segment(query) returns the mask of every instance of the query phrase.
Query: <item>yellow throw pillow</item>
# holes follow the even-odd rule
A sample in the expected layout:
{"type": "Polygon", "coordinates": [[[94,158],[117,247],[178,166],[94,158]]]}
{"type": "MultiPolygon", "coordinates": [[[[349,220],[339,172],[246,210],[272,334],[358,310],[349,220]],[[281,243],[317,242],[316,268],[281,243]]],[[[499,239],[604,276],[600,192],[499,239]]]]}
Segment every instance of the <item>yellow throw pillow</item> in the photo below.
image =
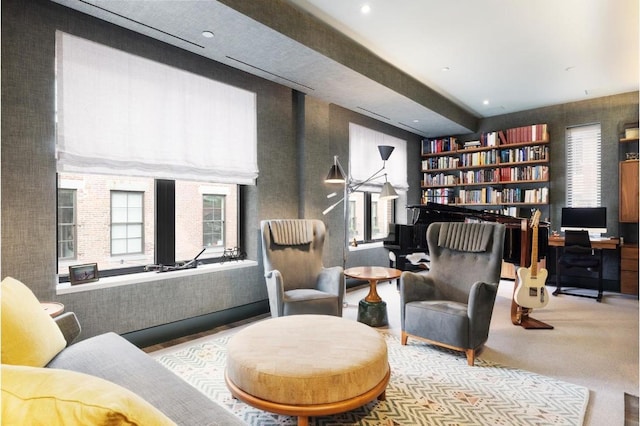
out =
{"type": "Polygon", "coordinates": [[[0,293],[1,329],[1,359],[2,364],[24,365],[38,367],[43,367],[66,346],[65,338],[56,323],[45,311],[31,290],[21,282],[11,277],[2,280],[0,293]]]}
{"type": "Polygon", "coordinates": [[[2,424],[39,424],[53,426],[62,425],[66,426],[81,425],[130,425],[152,426],[176,425],[172,421],[156,408],[133,392],[106,380],[86,374],[67,370],[6,365],[1,365],[2,408],[1,415],[2,424]]]}

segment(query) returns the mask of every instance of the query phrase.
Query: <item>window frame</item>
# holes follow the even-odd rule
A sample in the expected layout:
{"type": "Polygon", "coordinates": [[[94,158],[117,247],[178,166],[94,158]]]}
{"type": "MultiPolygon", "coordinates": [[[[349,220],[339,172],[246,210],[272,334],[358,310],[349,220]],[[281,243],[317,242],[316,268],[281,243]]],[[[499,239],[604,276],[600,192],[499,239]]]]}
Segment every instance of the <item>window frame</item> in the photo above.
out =
{"type": "Polygon", "coordinates": [[[145,225],[144,218],[145,205],[144,204],[144,191],[131,191],[115,189],[111,189],[110,194],[110,256],[122,256],[143,254],[145,245],[144,230],[145,225]],[[126,194],[127,198],[127,203],[126,207],[127,213],[127,222],[114,222],[114,194],[126,194]],[[114,225],[119,226],[124,225],[126,229],[126,236],[124,239],[126,243],[126,251],[124,252],[114,253],[114,225]],[[140,212],[141,222],[135,222],[129,221],[128,211],[129,209],[129,197],[132,195],[136,195],[140,197],[140,212]],[[139,226],[140,230],[140,251],[133,252],[129,250],[129,240],[134,238],[129,238],[128,228],[131,225],[139,226]]]}
{"type": "Polygon", "coordinates": [[[58,263],[60,260],[67,261],[75,260],[77,256],[78,243],[77,238],[77,190],[73,188],[57,188],[57,196],[56,203],[57,207],[56,211],[57,215],[56,218],[57,226],[56,230],[57,250],[57,255],[58,263]],[[72,209],[72,221],[70,224],[61,222],[60,205],[60,196],[61,192],[67,192],[71,193],[72,201],[70,208],[72,209]],[[64,241],[61,241],[61,229],[62,225],[66,227],[70,226],[72,230],[71,232],[72,236],[73,252],[72,256],[60,257],[61,248],[60,244],[64,241]]]}
{"type": "Polygon", "coordinates": [[[565,145],[566,165],[565,204],[569,207],[602,207],[602,129],[601,122],[567,127],[565,131],[565,145]],[[591,185],[583,185],[587,176],[596,181],[591,185]],[[584,143],[589,144],[585,147],[584,143]]]}
{"type": "MultiPolygon", "coordinates": [[[[202,233],[203,241],[203,247],[208,248],[218,248],[220,247],[225,248],[227,239],[226,238],[226,195],[222,194],[216,194],[206,193],[202,195],[203,207],[202,205],[203,213],[203,229],[202,233]],[[215,244],[207,245],[205,237],[207,235],[205,229],[207,223],[213,223],[211,224],[220,223],[220,240],[222,241],[221,245],[215,244]],[[208,221],[205,220],[206,212],[205,202],[207,197],[212,197],[212,201],[217,199],[221,200],[220,215],[220,220],[215,220],[215,209],[216,211],[215,203],[211,208],[214,219],[208,221]]],[[[213,233],[209,234],[213,236],[213,233]]]]}
{"type": "MultiPolygon", "coordinates": [[[[363,200],[362,207],[363,223],[364,234],[362,238],[356,238],[356,242],[360,244],[374,243],[385,240],[386,236],[383,236],[379,238],[373,238],[373,203],[372,199],[373,191],[357,191],[348,195],[358,194],[362,194],[363,200]]],[[[354,201],[349,199],[349,241],[353,241],[353,237],[351,236],[352,222],[353,221],[357,222],[355,228],[357,228],[358,213],[356,209],[351,207],[358,204],[354,201]]],[[[387,202],[390,209],[390,223],[395,222],[396,210],[396,204],[395,200],[388,200],[387,202]]]]}

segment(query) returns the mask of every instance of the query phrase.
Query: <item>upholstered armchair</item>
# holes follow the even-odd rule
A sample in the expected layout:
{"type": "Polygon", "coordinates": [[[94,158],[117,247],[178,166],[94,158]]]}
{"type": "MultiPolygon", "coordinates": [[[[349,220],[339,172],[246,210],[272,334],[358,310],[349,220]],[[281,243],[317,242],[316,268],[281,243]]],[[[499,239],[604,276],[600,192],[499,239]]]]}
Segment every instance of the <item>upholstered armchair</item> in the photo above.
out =
{"type": "Polygon", "coordinates": [[[474,365],[476,351],[486,342],[500,277],[505,231],[505,225],[494,223],[437,222],[430,225],[427,230],[427,241],[431,263],[429,272],[403,272],[400,282],[401,344],[406,345],[409,336],[451,349],[465,351],[469,366],[474,365]]]}
{"type": "Polygon", "coordinates": [[[322,258],[326,231],[324,223],[320,220],[286,219],[261,221],[262,250],[265,276],[271,313],[272,317],[297,314],[324,314],[341,316],[345,289],[343,270],[340,266],[324,268],[322,258]]]}

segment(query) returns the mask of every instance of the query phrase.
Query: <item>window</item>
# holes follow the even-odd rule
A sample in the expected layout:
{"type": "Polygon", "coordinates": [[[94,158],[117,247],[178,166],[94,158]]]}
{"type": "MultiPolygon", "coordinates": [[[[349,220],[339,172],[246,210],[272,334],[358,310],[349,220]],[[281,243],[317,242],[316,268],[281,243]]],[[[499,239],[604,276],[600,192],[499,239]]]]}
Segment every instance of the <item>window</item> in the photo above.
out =
{"type": "Polygon", "coordinates": [[[64,282],[69,265],[97,262],[102,276],[143,271],[143,265],[158,263],[170,265],[177,261],[191,259],[205,248],[198,260],[211,261],[221,258],[225,248],[239,246],[239,185],[254,185],[258,175],[256,94],[189,72],[58,31],[56,35],[56,155],[59,195],[58,272],[64,282]],[[66,189],[76,189],[72,221],[69,221],[69,198],[66,189]]]}
{"type": "Polygon", "coordinates": [[[567,183],[566,192],[566,206],[571,207],[601,207],[601,124],[596,124],[568,128],[566,132],[567,183]]]}
{"type": "Polygon", "coordinates": [[[375,241],[383,239],[388,235],[388,224],[394,222],[394,201],[379,201],[379,193],[386,178],[394,187],[401,197],[406,197],[406,192],[408,188],[406,166],[406,141],[351,123],[349,127],[350,151],[349,172],[352,180],[356,185],[361,184],[356,191],[349,195],[349,241],[355,240],[362,242],[375,241]],[[367,180],[382,168],[383,162],[378,150],[378,145],[389,145],[394,147],[392,154],[384,164],[385,168],[381,173],[379,178],[367,180]]]}
{"type": "Polygon", "coordinates": [[[58,245],[58,255],[59,259],[75,259],[76,255],[76,202],[76,190],[72,189],[58,189],[58,229],[57,233],[58,245]]]}
{"type": "Polygon", "coordinates": [[[111,191],[111,255],[134,254],[143,253],[143,193],[137,192],[111,191]]]}
{"type": "Polygon", "coordinates": [[[224,219],[225,197],[218,195],[203,195],[203,247],[225,247],[224,228],[224,219]]]}

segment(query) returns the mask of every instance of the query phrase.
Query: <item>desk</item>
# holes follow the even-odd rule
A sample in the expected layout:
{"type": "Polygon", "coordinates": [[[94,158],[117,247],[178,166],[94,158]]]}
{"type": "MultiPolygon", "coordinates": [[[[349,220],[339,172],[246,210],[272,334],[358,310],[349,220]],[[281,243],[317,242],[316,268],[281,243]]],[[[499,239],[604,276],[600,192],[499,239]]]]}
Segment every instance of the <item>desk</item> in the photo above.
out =
{"type": "MultiPolygon", "coordinates": [[[[555,248],[556,253],[556,289],[553,293],[554,296],[561,294],[573,295],[574,296],[594,298],[599,302],[602,300],[603,288],[601,276],[599,278],[597,296],[591,296],[580,294],[567,292],[562,290],[559,275],[559,256],[560,248],[564,246],[564,237],[556,236],[551,236],[549,239],[549,246],[555,248]]],[[[620,244],[620,238],[603,238],[601,239],[595,239],[591,240],[591,248],[598,250],[600,259],[600,269],[599,274],[601,274],[604,267],[603,262],[602,250],[617,250],[620,244]]]]}
{"type": "MultiPolygon", "coordinates": [[[[617,249],[620,243],[620,238],[605,238],[603,239],[596,239],[591,241],[592,248],[597,249],[617,249]]],[[[550,236],[548,242],[550,247],[564,247],[564,237],[556,236],[550,236]]]]}
{"type": "Polygon", "coordinates": [[[393,268],[370,266],[364,266],[362,267],[354,267],[344,270],[344,275],[353,278],[361,279],[369,281],[370,288],[366,297],[359,302],[358,313],[358,321],[374,327],[383,326],[388,324],[386,304],[380,297],[377,292],[377,285],[378,281],[398,279],[403,271],[393,268]]]}

